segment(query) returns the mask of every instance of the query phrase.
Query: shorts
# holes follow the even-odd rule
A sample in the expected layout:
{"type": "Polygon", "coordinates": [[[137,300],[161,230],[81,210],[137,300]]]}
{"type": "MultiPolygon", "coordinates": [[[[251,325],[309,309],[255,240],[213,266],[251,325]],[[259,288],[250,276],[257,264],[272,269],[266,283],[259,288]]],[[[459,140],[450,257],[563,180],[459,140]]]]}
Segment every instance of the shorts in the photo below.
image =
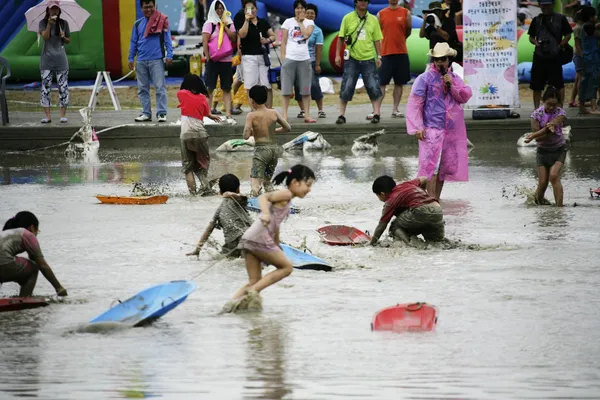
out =
{"type": "Polygon", "coordinates": [[[257,144],[254,151],[250,177],[258,179],[271,178],[275,171],[280,153],[278,146],[272,145],[263,145],[257,144]]]}
{"type": "Polygon", "coordinates": [[[546,84],[554,86],[556,89],[560,89],[564,88],[562,65],[558,57],[551,59],[545,59],[534,54],[531,72],[531,79],[530,88],[535,91],[540,91],[544,90],[546,84]]]}
{"type": "Polygon", "coordinates": [[[296,83],[299,88],[299,94],[302,96],[306,96],[310,95],[311,91],[312,69],[310,60],[298,61],[287,59],[283,62],[281,70],[281,94],[284,96],[291,96],[296,83]]]}
{"type": "Polygon", "coordinates": [[[206,63],[205,72],[205,79],[207,88],[212,91],[217,88],[217,81],[220,77],[220,88],[224,91],[230,91],[233,83],[233,79],[232,62],[215,62],[210,60],[206,63]]]}
{"type": "Polygon", "coordinates": [[[230,242],[226,242],[223,246],[221,250],[221,254],[226,256],[230,258],[238,258],[242,257],[242,253],[241,249],[238,248],[241,237],[241,236],[236,240],[234,240],[230,242]]]}
{"type": "Polygon", "coordinates": [[[395,230],[399,228],[409,235],[415,236],[420,234],[424,237],[426,241],[439,241],[444,238],[445,232],[442,208],[438,205],[432,205],[428,204],[414,208],[410,208],[398,215],[390,225],[390,232],[393,236],[395,230]]]}
{"type": "MultiPolygon", "coordinates": [[[[311,98],[314,101],[318,101],[323,99],[323,94],[320,85],[319,80],[319,76],[315,70],[316,63],[311,61],[312,67],[312,76],[310,92],[311,98]]],[[[300,92],[299,86],[295,84],[294,87],[295,96],[295,100],[299,102],[302,100],[302,96],[300,92]]]]}
{"type": "Polygon", "coordinates": [[[561,147],[556,149],[546,149],[538,147],[536,155],[536,163],[538,167],[542,166],[549,169],[557,162],[564,164],[566,157],[567,150],[565,145],[561,147]]]}
{"type": "Polygon", "coordinates": [[[236,80],[243,83],[244,82],[243,75],[243,57],[241,62],[240,60],[240,64],[236,67],[235,80],[236,80]]]}
{"type": "Polygon", "coordinates": [[[344,69],[340,93],[340,99],[343,101],[348,102],[352,100],[359,75],[361,75],[368,94],[371,101],[375,101],[382,97],[382,93],[379,80],[379,76],[377,72],[377,67],[374,60],[369,60],[361,61],[350,58],[344,62],[344,69]]]}
{"type": "Polygon", "coordinates": [[[573,58],[573,62],[575,66],[576,72],[582,72],[583,70],[583,58],[575,53],[574,52],[573,58]]]}
{"type": "Polygon", "coordinates": [[[197,173],[203,170],[209,171],[210,158],[208,142],[208,138],[192,138],[190,139],[181,139],[182,170],[184,174],[192,172],[197,173]]]}
{"type": "Polygon", "coordinates": [[[0,266],[0,284],[7,282],[17,282],[21,287],[20,296],[25,296],[23,297],[31,296],[35,287],[39,269],[33,261],[22,257],[15,257],[14,261],[0,266]]]}
{"type": "Polygon", "coordinates": [[[410,81],[410,63],[408,54],[393,54],[393,55],[382,56],[382,64],[379,70],[379,75],[380,85],[384,86],[390,84],[392,77],[395,85],[404,85],[410,81]]]}
{"type": "Polygon", "coordinates": [[[265,64],[263,55],[243,55],[243,61],[241,65],[243,66],[244,85],[246,90],[250,90],[253,86],[259,85],[264,86],[271,90],[271,84],[269,83],[268,74],[269,69],[265,64]]]}

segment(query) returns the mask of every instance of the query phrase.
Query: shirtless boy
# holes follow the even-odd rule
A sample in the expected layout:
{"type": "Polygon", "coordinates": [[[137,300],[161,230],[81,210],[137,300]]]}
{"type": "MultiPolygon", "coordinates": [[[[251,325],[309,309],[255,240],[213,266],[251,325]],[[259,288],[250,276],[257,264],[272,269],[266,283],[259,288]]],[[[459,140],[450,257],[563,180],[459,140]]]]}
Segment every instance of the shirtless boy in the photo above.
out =
{"type": "Polygon", "coordinates": [[[265,191],[272,191],[271,179],[275,171],[281,150],[277,145],[274,137],[275,133],[284,132],[288,132],[292,129],[288,122],[284,120],[278,112],[265,106],[268,96],[268,89],[264,86],[252,86],[249,92],[251,106],[254,111],[250,112],[247,117],[243,135],[245,139],[249,139],[253,135],[255,140],[255,148],[253,158],[251,173],[251,196],[258,196],[261,188],[261,182],[264,187],[265,191]],[[276,129],[277,124],[282,126],[276,129]]]}

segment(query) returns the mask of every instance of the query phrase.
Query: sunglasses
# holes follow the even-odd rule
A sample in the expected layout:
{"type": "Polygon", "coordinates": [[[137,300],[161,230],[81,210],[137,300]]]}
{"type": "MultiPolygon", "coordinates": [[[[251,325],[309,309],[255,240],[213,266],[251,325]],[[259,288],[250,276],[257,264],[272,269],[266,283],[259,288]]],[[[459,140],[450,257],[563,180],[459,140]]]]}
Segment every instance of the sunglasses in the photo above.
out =
{"type": "Polygon", "coordinates": [[[434,62],[439,61],[439,62],[443,62],[447,61],[448,57],[444,56],[445,57],[433,58],[433,60],[434,62]]]}

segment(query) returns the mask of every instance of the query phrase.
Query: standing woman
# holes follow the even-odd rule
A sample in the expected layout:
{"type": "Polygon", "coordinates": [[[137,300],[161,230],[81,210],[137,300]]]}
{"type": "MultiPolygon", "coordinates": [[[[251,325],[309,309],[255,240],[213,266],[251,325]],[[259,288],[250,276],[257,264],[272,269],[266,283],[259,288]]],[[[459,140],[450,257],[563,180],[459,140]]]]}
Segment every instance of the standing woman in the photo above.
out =
{"type": "Polygon", "coordinates": [[[233,83],[232,56],[234,48],[237,47],[237,36],[233,21],[230,17],[223,2],[219,0],[215,0],[210,7],[207,20],[202,29],[204,58],[206,58],[206,65],[205,76],[209,97],[209,105],[213,105],[214,91],[217,87],[217,81],[219,80],[221,89],[223,93],[223,102],[225,106],[226,116],[226,122],[231,124],[231,91],[233,83]]]}
{"type": "Polygon", "coordinates": [[[6,282],[17,282],[21,287],[18,297],[26,297],[31,296],[35,287],[39,270],[55,289],[58,296],[67,296],[67,291],[62,286],[45,260],[36,237],[40,232],[38,219],[33,213],[26,211],[21,211],[6,222],[0,235],[0,284],[6,282]],[[29,258],[18,257],[17,255],[26,251],[29,258]]]}
{"type": "Polygon", "coordinates": [[[463,81],[460,77],[448,69],[453,57],[457,56],[457,51],[451,48],[446,42],[437,43],[428,54],[433,62],[427,71],[417,77],[413,85],[406,109],[407,127],[408,134],[415,134],[419,142],[419,163],[417,176],[426,176],[428,180],[427,187],[427,192],[438,201],[445,181],[468,181],[468,164],[467,141],[464,113],[462,106],[472,97],[472,91],[463,81]]]}
{"type": "Polygon", "coordinates": [[[41,106],[44,108],[45,116],[41,121],[43,124],[51,122],[50,104],[50,95],[53,73],[56,77],[59,91],[60,117],[60,123],[67,123],[66,110],[69,103],[69,98],[68,77],[69,67],[64,45],[70,43],[70,31],[68,23],[60,18],[61,11],[56,1],[53,6],[46,8],[46,15],[39,25],[39,32],[44,40],[40,63],[40,67],[42,80],[41,89],[41,106]]]}

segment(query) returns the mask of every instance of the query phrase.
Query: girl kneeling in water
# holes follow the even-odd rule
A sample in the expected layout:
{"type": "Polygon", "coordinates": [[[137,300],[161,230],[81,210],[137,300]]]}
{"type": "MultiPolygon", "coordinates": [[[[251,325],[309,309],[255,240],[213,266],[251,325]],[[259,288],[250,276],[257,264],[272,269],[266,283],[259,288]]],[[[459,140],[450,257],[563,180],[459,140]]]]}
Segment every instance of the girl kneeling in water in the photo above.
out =
{"type": "Polygon", "coordinates": [[[279,174],[272,180],[276,185],[281,184],[285,179],[286,189],[266,193],[259,196],[258,200],[261,211],[261,215],[242,236],[239,247],[244,251],[249,281],[235,293],[232,301],[227,304],[223,310],[225,312],[231,312],[241,309],[253,308],[251,304],[255,301],[261,302],[258,295],[261,291],[288,276],[292,273],[293,266],[284,254],[280,246],[280,224],[286,219],[290,212],[291,200],[296,197],[303,198],[310,192],[315,178],[314,172],[309,168],[303,165],[297,165],[279,174]],[[276,270],[262,277],[262,263],[275,266],[276,270]]]}
{"type": "Polygon", "coordinates": [[[55,289],[58,296],[67,296],[67,291],[62,286],[45,260],[37,240],[39,232],[39,221],[33,213],[26,211],[21,211],[6,222],[0,235],[0,284],[6,282],[17,282],[21,287],[18,297],[25,297],[32,296],[36,283],[39,270],[55,289]],[[29,259],[16,256],[22,252],[27,252],[29,259]]]}

